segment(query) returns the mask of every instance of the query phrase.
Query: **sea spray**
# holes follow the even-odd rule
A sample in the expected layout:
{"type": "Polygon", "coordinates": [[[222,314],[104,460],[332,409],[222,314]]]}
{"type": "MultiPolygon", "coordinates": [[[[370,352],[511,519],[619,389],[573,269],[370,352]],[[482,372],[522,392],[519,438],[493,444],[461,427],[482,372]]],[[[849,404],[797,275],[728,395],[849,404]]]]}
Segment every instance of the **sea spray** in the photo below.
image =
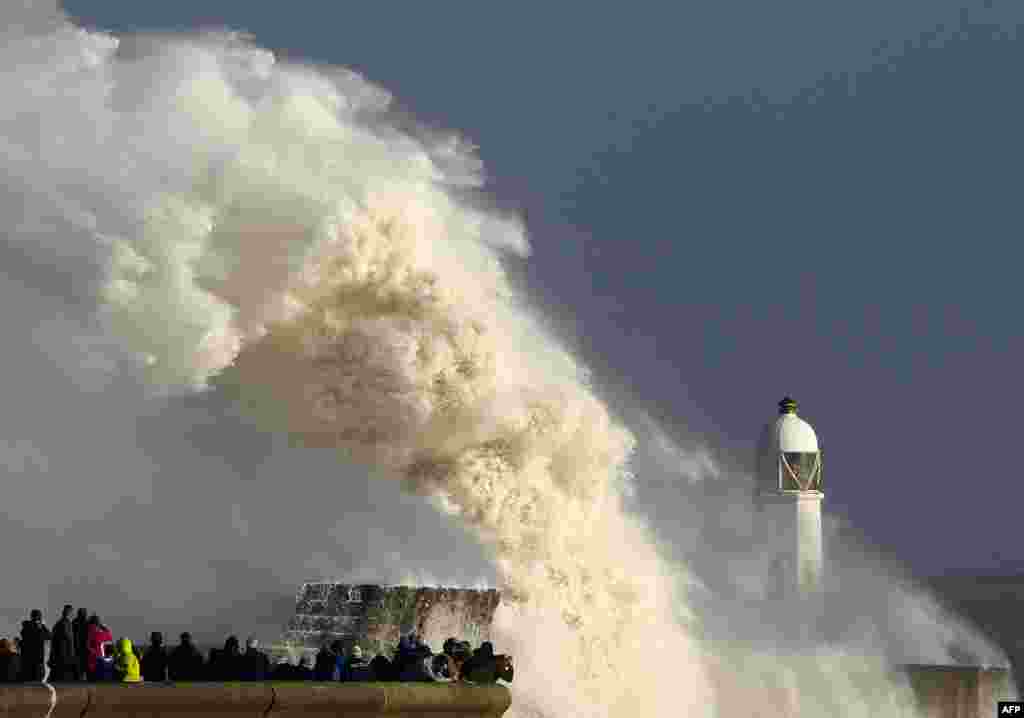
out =
{"type": "MultiPolygon", "coordinates": [[[[153,194],[144,205],[138,236],[114,241],[105,295],[108,323],[136,349],[156,386],[228,386],[250,410],[308,445],[337,447],[405,482],[412,490],[442,497],[447,511],[475,529],[499,567],[505,599],[523,613],[552,616],[568,628],[545,643],[572,689],[577,715],[698,714],[712,705],[695,642],[675,616],[674,571],[660,560],[644,528],[621,509],[618,489],[633,440],[588,388],[585,373],[533,321],[503,273],[500,253],[526,250],[526,241],[516,223],[458,202],[434,156],[443,150],[463,187],[474,161],[453,162],[451,142],[435,147],[364,122],[366,108],[307,70],[289,68],[247,77],[245,99],[216,54],[227,49],[207,40],[159,47],[157,66],[191,68],[176,79],[173,102],[162,104],[173,126],[189,117],[198,125],[186,187],[153,194]],[[651,651],[670,653],[684,669],[674,682],[645,666],[651,651]]],[[[539,692],[551,678],[520,667],[516,693],[539,692]]],[[[544,706],[540,697],[523,703],[544,706]]]]}
{"type": "Polygon", "coordinates": [[[404,132],[389,118],[387,94],[347,71],[288,66],[234,34],[119,40],[64,24],[30,38],[12,38],[1,51],[18,72],[7,77],[3,155],[9,172],[46,167],[51,180],[34,186],[76,230],[72,236],[42,233],[55,254],[87,244],[105,270],[99,315],[134,353],[151,386],[162,391],[208,388],[235,395],[255,416],[306,445],[335,447],[431,499],[473,531],[495,560],[505,600],[494,629],[518,660],[513,702],[518,716],[635,716],[724,715],[743,706],[772,706],[776,714],[896,715],[906,710],[906,693],[890,683],[878,658],[818,647],[787,648],[707,637],[688,588],[699,585],[683,566],[663,560],[646,525],[622,506],[635,439],[592,390],[585,371],[542,329],[503,272],[502,258],[528,253],[520,223],[463,199],[483,182],[479,160],[465,144],[451,138],[404,132]],[[65,143],[68,127],[79,128],[73,146],[65,143]]]}

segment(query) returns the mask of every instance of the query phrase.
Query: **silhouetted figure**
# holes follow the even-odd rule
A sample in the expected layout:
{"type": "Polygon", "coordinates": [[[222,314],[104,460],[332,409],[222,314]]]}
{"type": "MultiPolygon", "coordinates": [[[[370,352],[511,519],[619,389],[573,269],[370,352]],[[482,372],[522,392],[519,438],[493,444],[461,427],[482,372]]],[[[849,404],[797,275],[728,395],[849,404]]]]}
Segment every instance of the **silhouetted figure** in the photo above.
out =
{"type": "Polygon", "coordinates": [[[312,681],[314,676],[312,660],[310,656],[304,654],[300,659],[299,664],[295,667],[292,680],[308,681],[312,681]]]}
{"type": "Polygon", "coordinates": [[[20,676],[22,682],[42,682],[45,675],[44,658],[46,641],[50,640],[51,634],[43,623],[41,610],[33,609],[30,613],[30,619],[22,622],[20,651],[21,659],[20,676]]]}
{"type": "Polygon", "coordinates": [[[236,681],[241,679],[243,666],[242,661],[242,651],[239,639],[235,636],[231,634],[226,640],[223,648],[220,654],[220,665],[219,672],[224,677],[220,680],[229,681],[236,681]]]}
{"type": "Polygon", "coordinates": [[[344,673],[346,669],[346,664],[347,660],[345,643],[341,640],[335,640],[332,644],[332,651],[335,657],[335,663],[334,680],[340,681],[344,681],[344,673]]]}
{"type": "Polygon", "coordinates": [[[60,682],[77,680],[77,660],[75,652],[74,636],[71,621],[71,615],[74,608],[70,605],[64,605],[61,617],[53,626],[51,630],[51,645],[48,663],[50,670],[48,681],[53,682],[60,682]]]}
{"type": "Polygon", "coordinates": [[[241,679],[245,681],[262,681],[267,679],[271,673],[269,660],[265,653],[259,650],[259,644],[257,639],[250,637],[247,641],[246,650],[241,658],[242,668],[242,674],[241,679]]]}
{"type": "Polygon", "coordinates": [[[78,678],[83,680],[87,678],[88,673],[87,669],[88,655],[88,613],[86,608],[79,608],[77,612],[76,617],[72,622],[72,631],[75,643],[75,654],[77,666],[77,674],[78,678]]]}
{"type": "MultiPolygon", "coordinates": [[[[112,671],[113,636],[110,630],[97,615],[93,614],[88,620],[87,649],[87,672],[90,680],[101,680],[96,676],[101,669],[104,675],[112,671]],[[100,666],[101,659],[109,658],[110,662],[102,661],[104,665],[100,666]]],[[[109,676],[106,680],[110,680],[109,676]]]]}
{"type": "Polygon", "coordinates": [[[11,683],[18,682],[20,678],[20,657],[16,649],[14,642],[6,638],[0,640],[0,683],[11,683]]]}
{"type": "Polygon", "coordinates": [[[493,646],[490,642],[484,642],[481,646],[463,666],[461,672],[463,680],[474,683],[495,683],[499,678],[507,682],[512,682],[514,675],[512,657],[505,654],[494,655],[493,646]]]}
{"type": "Polygon", "coordinates": [[[392,663],[385,655],[376,655],[370,662],[370,666],[374,681],[390,681],[394,680],[392,663]]]}
{"type": "Polygon", "coordinates": [[[391,662],[393,680],[402,680],[401,676],[405,671],[407,666],[414,660],[415,642],[415,634],[411,633],[400,638],[391,662]]]}
{"type": "Polygon", "coordinates": [[[462,675],[465,680],[475,683],[493,683],[496,679],[496,667],[494,663],[494,657],[493,644],[489,641],[483,643],[464,664],[462,668],[462,675]]]}
{"type": "Polygon", "coordinates": [[[469,641],[460,641],[455,645],[453,656],[457,665],[458,680],[462,679],[463,667],[472,655],[472,649],[469,641]]]}
{"type": "Polygon", "coordinates": [[[213,681],[221,681],[221,673],[223,666],[221,659],[222,648],[211,647],[207,652],[206,657],[204,671],[201,680],[214,682],[213,681]]]}
{"type": "Polygon", "coordinates": [[[227,638],[222,649],[210,649],[207,667],[208,680],[217,681],[236,681],[241,680],[242,672],[242,655],[238,638],[233,635],[227,638]]]}
{"type": "Polygon", "coordinates": [[[458,643],[454,637],[449,637],[443,642],[441,653],[437,656],[443,656],[445,660],[443,666],[439,660],[438,664],[443,677],[447,679],[455,680],[457,677],[456,663],[453,655],[458,643]]]}
{"type": "Polygon", "coordinates": [[[410,639],[406,645],[401,667],[398,673],[398,680],[405,682],[432,682],[438,679],[435,670],[434,657],[428,645],[418,636],[411,634],[410,639]]]}
{"type": "Polygon", "coordinates": [[[467,642],[461,642],[453,637],[445,641],[443,649],[443,654],[448,657],[447,666],[443,667],[444,676],[454,681],[461,680],[462,668],[471,655],[470,644],[467,642]]]}
{"type": "Polygon", "coordinates": [[[320,681],[335,681],[340,680],[341,674],[340,668],[341,668],[340,662],[341,654],[340,650],[341,644],[339,640],[330,645],[325,641],[316,655],[314,667],[315,680],[320,681]]]}
{"type": "Polygon", "coordinates": [[[294,667],[287,657],[281,657],[271,672],[271,679],[275,681],[289,681],[294,680],[294,667]]]}
{"type": "Polygon", "coordinates": [[[204,662],[201,654],[192,642],[192,638],[190,632],[183,632],[180,636],[180,643],[172,650],[168,660],[168,672],[170,680],[185,682],[202,680],[204,676],[204,662]]]}
{"type": "Polygon", "coordinates": [[[163,636],[161,632],[151,632],[150,644],[145,651],[141,660],[141,671],[144,681],[155,682],[166,681],[168,676],[168,664],[169,660],[167,652],[164,646],[163,636]]]}
{"type": "Polygon", "coordinates": [[[348,658],[344,664],[340,680],[351,682],[367,682],[373,680],[370,664],[364,657],[360,646],[354,645],[351,650],[348,658]]]}

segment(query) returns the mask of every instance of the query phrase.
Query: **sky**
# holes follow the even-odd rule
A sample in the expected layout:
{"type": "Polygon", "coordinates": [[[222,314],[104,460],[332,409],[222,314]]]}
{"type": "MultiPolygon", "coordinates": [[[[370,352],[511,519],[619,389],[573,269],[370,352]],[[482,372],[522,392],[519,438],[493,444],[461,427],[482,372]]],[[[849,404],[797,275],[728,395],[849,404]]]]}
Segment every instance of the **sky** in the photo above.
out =
{"type": "MultiPolygon", "coordinates": [[[[782,395],[793,395],[818,432],[825,455],[826,509],[918,575],[1024,569],[1014,527],[1024,491],[1015,479],[1022,334],[1018,322],[1020,249],[1014,240],[1022,114],[1016,74],[1024,53],[1015,33],[1024,9],[1010,2],[778,2],[626,3],[406,4],[65,1],[64,8],[78,23],[118,33],[220,26],[244,30],[279,56],[350,67],[386,89],[421,122],[457,131],[480,147],[493,201],[524,218],[533,251],[529,260],[513,267],[622,413],[650,416],[678,445],[704,447],[719,464],[750,468],[756,440],[782,395]]],[[[81,565],[80,573],[48,585],[52,597],[73,584],[84,600],[107,596],[114,561],[134,585],[155,586],[169,615],[190,595],[213,597],[229,586],[264,586],[280,595],[271,616],[261,596],[251,605],[225,598],[224,609],[272,627],[288,612],[295,583],[306,576],[358,571],[368,555],[394,557],[396,576],[414,564],[430,575],[470,582],[490,574],[480,551],[430,507],[383,482],[348,481],[341,503],[330,492],[338,470],[331,452],[296,452],[203,398],[139,404],[130,382],[112,380],[100,348],[79,339],[70,354],[62,342],[86,317],[77,309],[100,269],[68,271],[70,247],[30,248],[12,241],[0,248],[0,308],[5,333],[0,434],[11,482],[0,542],[81,565]],[[202,569],[174,570],[197,555],[202,569]],[[93,367],[94,384],[82,383],[81,367],[93,367]],[[390,505],[387,523],[375,509],[390,505]]],[[[677,485],[640,483],[634,503],[670,543],[684,541],[685,492],[677,485]]]]}

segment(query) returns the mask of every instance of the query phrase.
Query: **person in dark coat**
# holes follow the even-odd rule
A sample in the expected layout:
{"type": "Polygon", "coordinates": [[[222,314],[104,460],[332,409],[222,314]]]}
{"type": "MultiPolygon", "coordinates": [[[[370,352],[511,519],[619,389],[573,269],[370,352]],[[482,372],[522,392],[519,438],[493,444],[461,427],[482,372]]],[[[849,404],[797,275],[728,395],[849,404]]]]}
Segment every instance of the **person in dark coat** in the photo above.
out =
{"type": "Polygon", "coordinates": [[[207,653],[203,673],[201,680],[215,682],[221,680],[221,671],[223,670],[221,659],[222,648],[211,647],[207,653]]]}
{"type": "Polygon", "coordinates": [[[340,680],[350,682],[366,682],[372,680],[370,664],[363,656],[362,650],[360,646],[356,645],[351,648],[350,655],[343,665],[341,672],[340,680]]]}
{"type": "Polygon", "coordinates": [[[505,654],[494,654],[493,645],[489,642],[485,642],[463,666],[461,672],[462,679],[473,683],[494,683],[499,679],[509,683],[513,682],[514,674],[513,656],[505,654]]]}
{"type": "Polygon", "coordinates": [[[448,655],[452,655],[453,649],[457,645],[457,641],[454,637],[450,637],[444,640],[442,647],[442,653],[448,655]]]}
{"type": "Polygon", "coordinates": [[[462,666],[471,655],[469,642],[461,642],[453,637],[446,639],[443,648],[443,655],[447,657],[447,666],[444,667],[443,673],[445,677],[455,681],[460,680],[462,666]]]}
{"type": "Polygon", "coordinates": [[[275,681],[289,681],[294,680],[294,667],[287,657],[280,657],[271,674],[271,679],[275,681]]]}
{"type": "Polygon", "coordinates": [[[52,682],[75,681],[79,679],[77,655],[75,649],[75,639],[71,619],[73,608],[70,604],[63,607],[61,618],[53,626],[51,632],[51,645],[48,663],[50,670],[48,681],[52,682]]]}
{"type": "Polygon", "coordinates": [[[268,657],[258,648],[259,644],[257,639],[250,637],[247,641],[247,645],[245,653],[241,656],[241,680],[248,681],[264,681],[270,674],[270,665],[268,657]]]}
{"type": "Polygon", "coordinates": [[[76,617],[72,622],[72,632],[74,637],[76,662],[77,666],[77,675],[79,679],[84,679],[87,677],[88,641],[88,611],[84,608],[79,608],[77,612],[76,617]]]}
{"type": "Polygon", "coordinates": [[[19,681],[20,677],[20,658],[13,641],[5,638],[0,640],[0,683],[14,683],[19,681]]]}
{"type": "Polygon", "coordinates": [[[497,667],[495,663],[493,645],[490,641],[485,641],[461,667],[461,675],[465,680],[475,683],[495,683],[497,667]]]}
{"type": "Polygon", "coordinates": [[[386,656],[378,654],[370,662],[370,667],[374,681],[393,681],[393,674],[392,663],[386,656]]]}
{"type": "Polygon", "coordinates": [[[149,646],[145,651],[141,660],[141,671],[143,680],[151,682],[159,682],[166,681],[168,676],[168,656],[164,644],[162,632],[152,632],[149,646]]]}
{"type": "Polygon", "coordinates": [[[226,639],[224,647],[221,653],[221,659],[220,672],[223,677],[221,680],[228,681],[235,681],[240,680],[242,676],[243,664],[242,659],[243,655],[239,639],[236,636],[232,635],[226,639]]]}
{"type": "Polygon", "coordinates": [[[330,645],[325,641],[321,646],[315,658],[314,671],[316,681],[337,681],[340,677],[339,662],[340,654],[336,647],[340,647],[340,642],[336,641],[330,645]]]}
{"type": "Polygon", "coordinates": [[[472,655],[472,649],[469,641],[458,641],[454,647],[453,656],[456,666],[457,679],[461,680],[463,667],[472,655]]]}
{"type": "Polygon", "coordinates": [[[398,644],[391,662],[393,680],[401,680],[401,676],[408,664],[414,660],[415,640],[415,634],[411,633],[400,637],[398,644]]]}
{"type": "Polygon", "coordinates": [[[204,678],[204,666],[203,657],[193,643],[190,632],[183,632],[180,636],[180,643],[172,650],[168,660],[168,673],[171,681],[198,681],[204,678]]]}
{"type": "Polygon", "coordinates": [[[401,667],[398,673],[398,680],[404,682],[431,682],[438,679],[434,672],[434,657],[430,648],[419,636],[411,635],[401,667]]]}
{"type": "Polygon", "coordinates": [[[22,622],[20,651],[21,655],[21,682],[43,682],[45,675],[44,657],[45,651],[45,642],[51,639],[50,632],[43,623],[41,610],[33,609],[30,614],[30,619],[22,622]]]}
{"type": "Polygon", "coordinates": [[[312,658],[308,655],[304,654],[300,659],[299,664],[294,667],[292,680],[307,681],[312,681],[314,677],[312,658]]]}
{"type": "Polygon", "coordinates": [[[233,635],[226,639],[223,649],[211,649],[207,666],[207,674],[208,680],[217,681],[236,681],[241,680],[242,670],[242,655],[238,638],[233,635]]]}

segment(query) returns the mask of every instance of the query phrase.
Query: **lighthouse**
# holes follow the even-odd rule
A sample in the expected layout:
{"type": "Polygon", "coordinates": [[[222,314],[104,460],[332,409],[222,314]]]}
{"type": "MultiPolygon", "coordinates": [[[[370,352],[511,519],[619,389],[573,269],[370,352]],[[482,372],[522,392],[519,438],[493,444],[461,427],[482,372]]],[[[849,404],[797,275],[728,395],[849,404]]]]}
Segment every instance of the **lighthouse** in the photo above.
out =
{"type": "Polygon", "coordinates": [[[822,490],[822,460],[820,447],[814,428],[797,414],[797,403],[788,396],[779,402],[779,415],[764,428],[758,447],[758,465],[756,483],[756,503],[765,520],[766,533],[764,545],[770,554],[776,583],[775,590],[782,597],[813,594],[819,586],[823,568],[821,505],[824,494],[822,490]]]}

